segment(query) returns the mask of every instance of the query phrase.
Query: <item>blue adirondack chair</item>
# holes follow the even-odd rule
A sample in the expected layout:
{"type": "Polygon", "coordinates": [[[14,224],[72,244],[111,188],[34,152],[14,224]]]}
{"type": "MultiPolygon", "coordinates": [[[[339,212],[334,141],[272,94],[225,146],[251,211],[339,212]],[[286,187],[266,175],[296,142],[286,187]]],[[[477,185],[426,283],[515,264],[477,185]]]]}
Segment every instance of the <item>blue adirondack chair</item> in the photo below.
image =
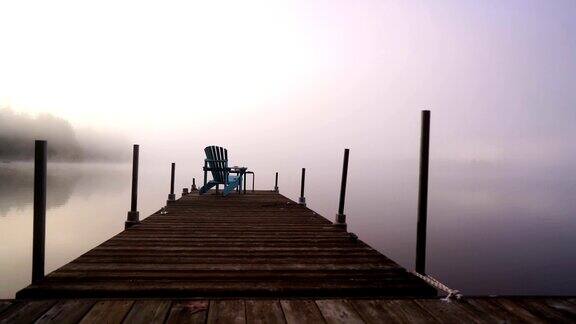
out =
{"type": "Polygon", "coordinates": [[[200,188],[199,193],[201,195],[207,192],[211,188],[218,185],[224,185],[224,188],[222,192],[223,196],[227,195],[237,188],[240,188],[242,184],[242,178],[246,172],[246,168],[239,168],[232,170],[228,165],[228,157],[226,149],[218,146],[208,146],[204,149],[206,156],[203,171],[204,169],[205,184],[200,188]],[[213,180],[206,182],[207,171],[211,172],[213,180]],[[235,172],[235,175],[230,174],[235,172]]]}

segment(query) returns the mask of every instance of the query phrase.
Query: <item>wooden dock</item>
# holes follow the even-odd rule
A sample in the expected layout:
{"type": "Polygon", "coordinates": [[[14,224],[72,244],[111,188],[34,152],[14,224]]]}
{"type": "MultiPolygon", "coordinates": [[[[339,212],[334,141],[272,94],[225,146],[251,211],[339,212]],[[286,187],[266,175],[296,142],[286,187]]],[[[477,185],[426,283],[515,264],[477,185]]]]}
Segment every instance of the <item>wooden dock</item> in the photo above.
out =
{"type": "Polygon", "coordinates": [[[236,194],[225,197],[216,194],[198,195],[193,193],[185,196],[145,219],[139,224],[124,231],[66,265],[49,274],[42,280],[18,292],[16,298],[158,298],[271,297],[275,298],[292,297],[361,297],[406,296],[422,297],[435,296],[437,291],[419,278],[315,212],[273,191],[256,191],[244,195],[236,194]]]}
{"type": "Polygon", "coordinates": [[[576,298],[562,297],[482,297],[445,300],[439,298],[435,289],[416,276],[315,212],[273,191],[257,191],[246,195],[237,194],[229,196],[189,194],[176,201],[64,266],[49,274],[42,280],[19,291],[16,300],[0,300],[0,323],[308,323],[576,323],[576,298]]]}
{"type": "Polygon", "coordinates": [[[545,298],[469,298],[447,302],[439,299],[245,299],[197,300],[182,299],[170,300],[92,300],[88,299],[70,300],[0,301],[0,323],[142,323],[150,324],[157,323],[264,323],[268,324],[281,323],[293,324],[306,323],[371,323],[375,324],[388,323],[574,323],[576,319],[576,299],[551,297],[545,298]]]}

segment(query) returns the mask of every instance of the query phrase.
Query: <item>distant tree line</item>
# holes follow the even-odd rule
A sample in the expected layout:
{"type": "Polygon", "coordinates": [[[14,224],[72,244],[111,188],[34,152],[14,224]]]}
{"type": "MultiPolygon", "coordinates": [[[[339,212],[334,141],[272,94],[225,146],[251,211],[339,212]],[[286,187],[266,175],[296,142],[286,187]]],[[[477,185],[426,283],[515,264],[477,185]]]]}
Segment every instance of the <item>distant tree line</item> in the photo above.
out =
{"type": "Polygon", "coordinates": [[[130,148],[126,141],[109,134],[99,134],[94,131],[85,131],[77,132],[68,121],[49,114],[41,114],[35,117],[25,114],[15,112],[8,108],[0,109],[0,160],[5,161],[31,160],[34,155],[34,139],[44,139],[48,141],[48,155],[50,159],[64,161],[80,161],[93,160],[118,161],[127,159],[130,148]]]}

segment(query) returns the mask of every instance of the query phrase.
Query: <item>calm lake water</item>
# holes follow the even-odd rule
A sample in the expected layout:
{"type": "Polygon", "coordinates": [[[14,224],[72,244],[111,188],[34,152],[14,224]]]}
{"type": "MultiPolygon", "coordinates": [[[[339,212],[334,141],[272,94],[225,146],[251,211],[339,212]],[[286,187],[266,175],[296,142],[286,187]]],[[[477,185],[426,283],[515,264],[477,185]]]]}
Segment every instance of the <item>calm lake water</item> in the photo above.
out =
{"type": "MultiPolygon", "coordinates": [[[[573,167],[518,168],[500,164],[480,163],[457,164],[445,162],[433,164],[431,171],[428,243],[428,272],[451,287],[469,295],[488,294],[576,294],[576,216],[576,173],[573,167]]],[[[46,259],[46,269],[49,273],[123,230],[129,203],[131,171],[128,164],[77,164],[49,163],[46,259]]],[[[413,269],[415,244],[417,175],[417,161],[404,161],[378,166],[379,179],[374,179],[374,170],[353,162],[350,169],[346,207],[350,232],[356,233],[363,240],[407,268],[413,269]]],[[[31,278],[33,165],[29,163],[0,163],[0,298],[12,298],[16,291],[28,285],[31,278]]],[[[307,168],[306,194],[308,206],[331,220],[336,211],[340,178],[337,163],[334,168],[307,168]]],[[[169,186],[169,165],[142,164],[140,171],[139,210],[142,218],[164,206],[169,186]]],[[[299,168],[280,170],[280,193],[297,200],[299,185],[299,168]]],[[[201,178],[200,166],[177,171],[177,188],[189,186],[191,177],[201,178]]],[[[273,170],[256,170],[256,189],[271,189],[273,185],[273,170]]]]}

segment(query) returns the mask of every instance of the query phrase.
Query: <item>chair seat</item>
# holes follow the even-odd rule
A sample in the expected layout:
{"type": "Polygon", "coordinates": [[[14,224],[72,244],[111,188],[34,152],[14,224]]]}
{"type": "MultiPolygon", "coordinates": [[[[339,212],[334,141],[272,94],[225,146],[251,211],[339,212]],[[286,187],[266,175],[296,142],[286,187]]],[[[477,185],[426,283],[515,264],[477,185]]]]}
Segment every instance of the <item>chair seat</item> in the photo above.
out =
{"type": "Polygon", "coordinates": [[[237,175],[229,175],[228,178],[228,182],[232,182],[236,180],[236,178],[237,180],[239,176],[237,175]]]}

